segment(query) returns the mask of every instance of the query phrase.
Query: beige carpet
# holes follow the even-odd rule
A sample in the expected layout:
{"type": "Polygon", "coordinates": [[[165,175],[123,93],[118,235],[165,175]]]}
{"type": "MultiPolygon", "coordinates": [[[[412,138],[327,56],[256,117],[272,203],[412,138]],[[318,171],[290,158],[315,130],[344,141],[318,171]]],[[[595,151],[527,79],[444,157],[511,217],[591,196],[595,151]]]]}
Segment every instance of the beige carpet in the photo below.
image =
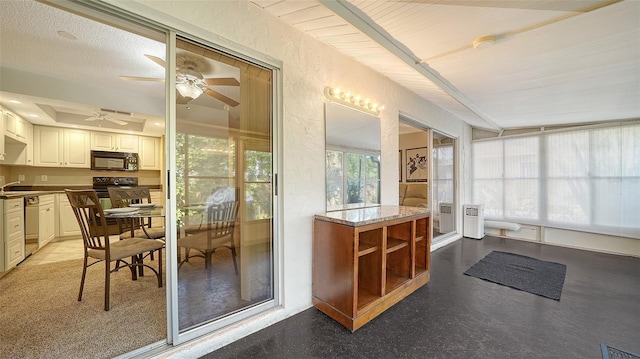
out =
{"type": "MultiPolygon", "coordinates": [[[[82,268],[82,259],[34,266],[17,267],[0,279],[0,357],[8,358],[111,358],[158,341],[166,340],[166,305],[165,288],[157,288],[157,278],[150,271],[136,281],[132,281],[130,271],[125,269],[113,274],[111,282],[111,309],[107,312],[103,311],[104,283],[104,268],[101,263],[89,268],[82,302],[78,302],[77,298],[82,268]]],[[[151,265],[157,268],[157,262],[152,260],[151,265]]]]}

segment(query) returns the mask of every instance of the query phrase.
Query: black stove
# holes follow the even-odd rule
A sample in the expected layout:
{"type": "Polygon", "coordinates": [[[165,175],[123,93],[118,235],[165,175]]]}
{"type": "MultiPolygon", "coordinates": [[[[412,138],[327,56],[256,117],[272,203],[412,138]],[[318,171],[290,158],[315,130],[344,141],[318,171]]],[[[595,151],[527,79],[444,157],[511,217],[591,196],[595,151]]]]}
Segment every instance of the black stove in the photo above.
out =
{"type": "Polygon", "coordinates": [[[99,198],[108,198],[108,187],[120,186],[125,187],[133,187],[138,186],[138,177],[93,177],[93,188],[96,192],[99,198]]]}

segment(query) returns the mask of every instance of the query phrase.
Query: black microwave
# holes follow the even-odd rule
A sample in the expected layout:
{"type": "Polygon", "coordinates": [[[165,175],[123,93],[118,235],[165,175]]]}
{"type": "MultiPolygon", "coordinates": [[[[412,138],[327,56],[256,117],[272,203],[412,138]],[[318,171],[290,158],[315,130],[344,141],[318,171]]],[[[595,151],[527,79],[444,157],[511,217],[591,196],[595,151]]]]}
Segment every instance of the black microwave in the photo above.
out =
{"type": "Polygon", "coordinates": [[[119,171],[138,171],[138,154],[136,153],[115,152],[109,151],[91,151],[91,169],[94,170],[119,171]]]}

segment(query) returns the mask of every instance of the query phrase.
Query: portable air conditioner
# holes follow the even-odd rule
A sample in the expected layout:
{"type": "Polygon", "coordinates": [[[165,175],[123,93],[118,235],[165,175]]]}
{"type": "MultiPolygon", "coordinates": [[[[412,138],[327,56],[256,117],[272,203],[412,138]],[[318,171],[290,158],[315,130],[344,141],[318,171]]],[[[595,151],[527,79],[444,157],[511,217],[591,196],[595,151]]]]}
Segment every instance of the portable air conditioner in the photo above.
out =
{"type": "Polygon", "coordinates": [[[439,233],[447,233],[455,231],[454,224],[454,210],[453,203],[439,203],[439,233]]]}
{"type": "Polygon", "coordinates": [[[468,204],[463,206],[464,212],[464,227],[463,229],[465,237],[480,239],[484,237],[484,218],[483,205],[472,205],[468,204]]]}

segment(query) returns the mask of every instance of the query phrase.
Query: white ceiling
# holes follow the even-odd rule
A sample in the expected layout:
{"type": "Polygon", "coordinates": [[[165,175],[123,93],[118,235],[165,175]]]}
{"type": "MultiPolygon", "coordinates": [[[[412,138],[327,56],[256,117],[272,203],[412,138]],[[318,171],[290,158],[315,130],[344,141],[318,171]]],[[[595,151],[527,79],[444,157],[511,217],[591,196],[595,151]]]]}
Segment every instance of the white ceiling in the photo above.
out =
{"type": "MultiPolygon", "coordinates": [[[[495,129],[593,122],[640,118],[640,0],[608,1],[603,3],[593,0],[401,0],[394,1],[345,0],[254,0],[255,4],[269,13],[361,62],[476,127],[495,129]],[[471,44],[476,38],[489,35],[497,36],[494,46],[475,50],[471,44]],[[601,7],[592,11],[573,11],[595,5],[601,7]]],[[[164,83],[123,81],[118,76],[164,77],[163,68],[146,58],[145,53],[164,58],[165,48],[162,42],[102,24],[32,1],[0,1],[0,104],[37,124],[62,125],[56,118],[69,118],[69,114],[89,117],[101,108],[133,113],[131,123],[149,134],[162,135],[164,118],[164,83]],[[73,34],[78,40],[70,40],[59,35],[58,30],[73,34]],[[22,106],[10,103],[10,98],[23,101],[22,106]]],[[[224,103],[202,95],[190,104],[193,109],[206,108],[224,109],[224,103]]],[[[232,70],[210,60],[211,70],[203,75],[211,77],[236,77],[232,70]]],[[[233,99],[238,99],[237,87],[214,88],[233,99]]],[[[194,112],[182,105],[179,116],[189,117],[194,112]]],[[[228,116],[235,117],[233,107],[228,116]]]]}
{"type": "Polygon", "coordinates": [[[640,1],[544,0],[401,0],[394,1],[346,0],[294,1],[253,0],[255,4],[282,20],[368,66],[476,127],[495,129],[596,122],[640,118],[640,1]],[[497,38],[493,46],[476,50],[472,44],[476,38],[491,35],[497,38]]]}

